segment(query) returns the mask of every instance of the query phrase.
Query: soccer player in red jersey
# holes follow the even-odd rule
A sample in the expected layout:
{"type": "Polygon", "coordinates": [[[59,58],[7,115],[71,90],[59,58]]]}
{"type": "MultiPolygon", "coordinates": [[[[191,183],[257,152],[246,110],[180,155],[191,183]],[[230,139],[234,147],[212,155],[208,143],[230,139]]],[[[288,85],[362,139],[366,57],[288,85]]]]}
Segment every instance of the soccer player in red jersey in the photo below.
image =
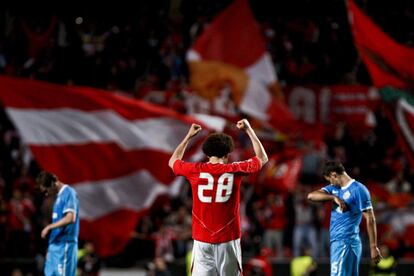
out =
{"type": "Polygon", "coordinates": [[[237,123],[237,128],[245,131],[251,140],[256,156],[248,160],[228,164],[228,155],[233,149],[233,141],[231,137],[223,133],[215,133],[208,136],[204,142],[202,147],[204,154],[209,158],[208,162],[193,163],[182,161],[185,150],[191,138],[195,136],[201,129],[200,125],[193,124],[185,137],[175,150],[169,161],[169,165],[175,174],[186,177],[191,184],[193,201],[192,220],[192,234],[194,241],[192,260],[192,275],[203,276],[217,275],[224,276],[242,275],[241,251],[240,240],[241,235],[240,218],[240,184],[243,176],[259,171],[268,160],[267,155],[260,141],[247,120],[243,119],[237,123]]]}

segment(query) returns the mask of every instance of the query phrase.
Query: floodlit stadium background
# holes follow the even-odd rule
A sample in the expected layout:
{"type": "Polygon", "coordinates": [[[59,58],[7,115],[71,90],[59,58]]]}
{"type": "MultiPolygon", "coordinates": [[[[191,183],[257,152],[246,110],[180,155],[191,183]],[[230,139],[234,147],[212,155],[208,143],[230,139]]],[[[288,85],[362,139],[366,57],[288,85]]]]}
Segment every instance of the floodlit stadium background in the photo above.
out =
{"type": "MultiPolygon", "coordinates": [[[[414,4],[410,1],[316,1],[173,0],[169,1],[139,1],[136,6],[116,4],[97,6],[91,4],[18,7],[2,3],[0,11],[0,97],[2,104],[0,125],[0,275],[41,275],[47,242],[40,238],[40,231],[49,222],[52,199],[43,199],[33,181],[41,169],[57,169],[62,180],[74,186],[81,200],[81,219],[80,256],[90,256],[80,261],[80,270],[100,270],[103,275],[116,275],[120,273],[153,273],[157,270],[169,271],[173,275],[185,275],[186,263],[191,246],[191,195],[185,180],[173,178],[166,161],[192,121],[201,122],[206,129],[201,138],[213,131],[225,131],[234,137],[237,146],[231,160],[247,159],[252,153],[250,142],[233,127],[242,116],[250,119],[268,151],[270,161],[260,174],[246,179],[242,191],[242,242],[244,263],[248,274],[256,260],[260,259],[273,268],[273,275],[288,275],[293,258],[305,252],[312,255],[317,265],[316,276],[329,274],[329,205],[313,205],[306,201],[307,193],[326,184],[320,176],[320,168],[326,158],[342,161],[350,176],[364,183],[370,190],[377,219],[379,245],[397,260],[397,275],[405,275],[414,270],[414,144],[412,132],[414,125],[413,69],[414,48],[414,4]],[[42,123],[60,131],[58,136],[42,128],[42,123]],[[113,143],[104,154],[100,151],[104,143],[113,143]],[[113,135],[102,139],[102,129],[113,135]]],[[[368,239],[363,221],[360,226],[363,245],[362,276],[370,272],[368,239]]],[[[201,160],[196,142],[186,157],[201,160]]]]}

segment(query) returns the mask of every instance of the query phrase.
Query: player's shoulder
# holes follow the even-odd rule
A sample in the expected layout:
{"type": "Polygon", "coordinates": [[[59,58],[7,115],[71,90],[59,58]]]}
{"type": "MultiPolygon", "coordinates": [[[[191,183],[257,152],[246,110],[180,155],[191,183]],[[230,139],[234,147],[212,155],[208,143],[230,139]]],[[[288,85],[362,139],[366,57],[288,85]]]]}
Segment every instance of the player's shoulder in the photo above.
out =
{"type": "Polygon", "coordinates": [[[64,193],[68,195],[76,195],[77,193],[75,189],[71,186],[67,184],[66,183],[66,187],[64,193]]]}
{"type": "Polygon", "coordinates": [[[364,184],[360,182],[355,180],[352,187],[354,190],[367,191],[368,191],[368,189],[364,184]]]}
{"type": "Polygon", "coordinates": [[[354,188],[366,188],[366,186],[362,183],[356,180],[355,179],[353,184],[354,188]]]}
{"type": "Polygon", "coordinates": [[[198,164],[200,163],[196,162],[190,162],[179,159],[176,159],[173,165],[173,170],[175,173],[179,173],[180,175],[184,175],[192,171],[194,171],[194,169],[199,166],[198,164]]]}
{"type": "Polygon", "coordinates": [[[235,161],[229,164],[237,164],[249,162],[259,161],[260,162],[257,156],[253,156],[253,157],[243,160],[239,161],[235,161]]]}

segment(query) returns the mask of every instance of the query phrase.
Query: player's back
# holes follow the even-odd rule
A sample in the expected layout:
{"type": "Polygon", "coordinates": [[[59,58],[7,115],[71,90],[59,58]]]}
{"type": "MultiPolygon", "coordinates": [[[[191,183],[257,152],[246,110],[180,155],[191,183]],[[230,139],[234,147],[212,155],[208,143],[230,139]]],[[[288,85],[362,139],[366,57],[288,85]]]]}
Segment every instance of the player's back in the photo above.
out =
{"type": "Polygon", "coordinates": [[[192,189],[193,201],[193,238],[196,240],[211,243],[221,243],[240,238],[241,233],[240,228],[240,187],[243,175],[259,171],[262,163],[255,157],[245,161],[228,164],[196,163],[190,163],[177,160],[174,166],[174,172],[178,175],[183,175],[190,181],[192,189]]]}

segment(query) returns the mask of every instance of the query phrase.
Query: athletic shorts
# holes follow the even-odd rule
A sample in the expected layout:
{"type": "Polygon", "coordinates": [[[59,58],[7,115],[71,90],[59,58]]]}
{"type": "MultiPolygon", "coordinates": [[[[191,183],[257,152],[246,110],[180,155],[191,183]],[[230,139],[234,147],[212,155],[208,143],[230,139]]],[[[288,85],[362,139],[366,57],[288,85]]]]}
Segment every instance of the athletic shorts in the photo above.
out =
{"type": "Polygon", "coordinates": [[[77,243],[61,243],[57,244],[49,244],[46,259],[44,271],[45,276],[75,276],[77,267],[77,253],[78,247],[77,243]]]}
{"type": "Polygon", "coordinates": [[[359,274],[359,265],[361,257],[362,247],[360,240],[356,240],[352,241],[337,241],[331,242],[330,254],[331,270],[331,276],[349,276],[347,275],[358,276],[359,274]]]}
{"type": "Polygon", "coordinates": [[[228,242],[215,244],[201,242],[195,240],[193,246],[191,272],[195,276],[235,276],[242,275],[241,247],[239,238],[228,242]]]}

